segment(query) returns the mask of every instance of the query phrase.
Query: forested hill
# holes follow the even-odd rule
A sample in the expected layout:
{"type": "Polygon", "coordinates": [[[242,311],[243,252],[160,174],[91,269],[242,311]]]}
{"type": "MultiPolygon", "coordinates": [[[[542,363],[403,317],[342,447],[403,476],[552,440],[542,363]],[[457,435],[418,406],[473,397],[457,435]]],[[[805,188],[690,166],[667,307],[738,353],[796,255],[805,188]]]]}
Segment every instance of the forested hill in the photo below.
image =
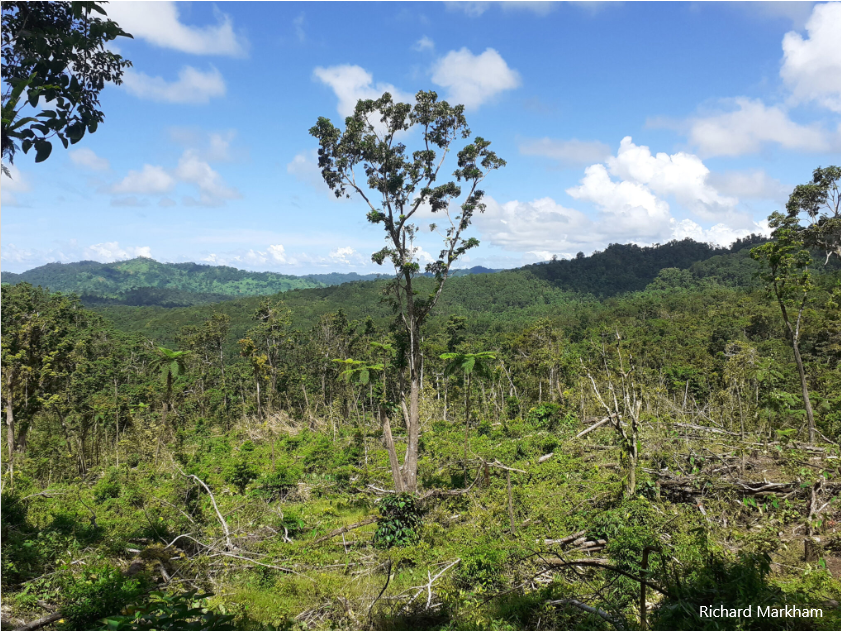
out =
{"type": "MultiPolygon", "coordinates": [[[[580,252],[575,259],[555,261],[527,266],[523,269],[561,289],[606,297],[626,292],[643,290],[665,268],[687,269],[715,257],[737,253],[767,240],[763,236],[752,235],[744,239],[739,239],[729,247],[717,247],[687,239],[644,247],[633,244],[611,244],[604,250],[587,257],[580,252]]],[[[729,278],[730,284],[742,285],[750,281],[751,271],[746,278],[744,273],[737,273],[729,278]]],[[[748,267],[753,270],[745,251],[744,259],[748,260],[748,267]]],[[[706,276],[715,275],[710,272],[701,275],[706,276]]],[[[727,268],[731,260],[724,264],[727,268]]]]}
{"type": "MultiPolygon", "coordinates": [[[[750,248],[742,241],[740,250],[720,249],[687,240],[646,248],[630,245],[612,245],[603,252],[570,261],[557,261],[489,274],[476,272],[451,279],[433,316],[432,329],[453,316],[465,317],[467,328],[475,334],[503,333],[522,326],[522,322],[552,316],[562,309],[567,312],[590,308],[600,298],[624,293],[616,278],[625,279],[629,291],[645,289],[694,289],[705,283],[742,287],[755,286],[759,265],[749,257],[750,248]]],[[[226,314],[231,320],[230,352],[235,352],[235,343],[253,324],[253,314],[265,297],[254,296],[228,300],[217,304],[188,308],[170,309],[159,306],[138,307],[93,305],[123,331],[141,333],[161,344],[175,344],[178,331],[183,327],[204,321],[214,313],[226,314]]],[[[342,310],[349,319],[361,321],[369,317],[382,326],[392,317],[392,309],[381,299],[386,280],[379,280],[316,288],[291,290],[283,295],[284,304],[292,311],[293,327],[307,331],[323,316],[342,310]]],[[[420,279],[417,284],[421,294],[432,288],[432,279],[420,279]]],[[[582,316],[581,326],[586,327],[586,316],[582,316]]]]}
{"type": "MultiPolygon", "coordinates": [[[[106,264],[93,261],[84,261],[72,263],[50,263],[19,274],[6,272],[2,276],[2,284],[14,284],[25,282],[57,292],[78,294],[87,306],[115,305],[138,306],[157,306],[166,308],[187,307],[215,303],[238,297],[270,295],[295,289],[318,288],[381,278],[383,274],[331,273],[296,276],[269,272],[253,272],[225,266],[216,266],[191,263],[161,263],[149,258],[139,258],[106,264]]],[[[459,270],[454,275],[484,274],[499,271],[477,266],[469,269],[459,270]]]]}
{"type": "Polygon", "coordinates": [[[304,276],[295,276],[269,272],[252,272],[225,266],[215,266],[192,263],[161,263],[148,258],[136,258],[131,260],[105,264],[92,261],[65,264],[53,263],[38,267],[20,274],[4,273],[2,279],[4,284],[28,283],[64,293],[77,293],[88,304],[114,303],[134,305],[186,306],[209,303],[241,296],[269,295],[296,289],[322,287],[354,281],[375,279],[377,275],[341,274],[335,273],[304,276]]]}

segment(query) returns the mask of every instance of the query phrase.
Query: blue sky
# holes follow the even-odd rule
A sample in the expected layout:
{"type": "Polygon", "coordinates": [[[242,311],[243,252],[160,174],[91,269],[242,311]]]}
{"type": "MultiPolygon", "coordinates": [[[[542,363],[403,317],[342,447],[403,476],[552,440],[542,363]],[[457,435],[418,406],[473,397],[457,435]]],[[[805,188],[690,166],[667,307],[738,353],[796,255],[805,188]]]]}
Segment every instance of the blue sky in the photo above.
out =
{"type": "MultiPolygon", "coordinates": [[[[381,227],[367,224],[361,201],[336,201],[320,180],[310,128],[321,115],[339,124],[357,99],[377,96],[386,90],[407,100],[420,89],[433,89],[449,101],[464,103],[471,130],[489,140],[509,165],[486,180],[487,208],[470,230],[483,244],[460,264],[505,267],[602,249],[609,243],[656,243],[684,237],[725,244],[740,236],[765,230],[767,214],[783,205],[793,186],[809,179],[812,169],[841,161],[841,3],[483,3],[118,2],[105,8],[135,40],[119,39],[117,49],[135,64],[120,87],[107,86],[101,98],[106,123],[67,151],[58,148],[45,164],[19,153],[9,179],[2,177],[2,270],[19,272],[51,261],[116,260],[142,255],[165,261],[193,261],[296,274],[332,271],[387,271],[371,263],[370,254],[383,246],[381,227]]],[[[424,233],[417,256],[422,262],[439,249],[437,235],[424,233]]]]}

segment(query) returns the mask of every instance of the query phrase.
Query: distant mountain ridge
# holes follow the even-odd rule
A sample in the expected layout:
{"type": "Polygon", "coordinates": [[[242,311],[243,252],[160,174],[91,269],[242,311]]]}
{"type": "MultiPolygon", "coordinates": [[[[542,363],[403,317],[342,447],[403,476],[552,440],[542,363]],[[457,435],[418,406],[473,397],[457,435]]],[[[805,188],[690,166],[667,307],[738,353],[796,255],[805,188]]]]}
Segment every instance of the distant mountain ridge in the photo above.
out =
{"type": "MultiPolygon", "coordinates": [[[[296,289],[322,288],[352,282],[375,280],[388,277],[382,274],[332,273],[296,276],[270,272],[253,272],[226,266],[218,266],[190,263],[162,263],[149,258],[139,258],[111,263],[88,261],[69,263],[50,263],[19,274],[4,272],[1,279],[3,284],[28,283],[62,293],[77,293],[88,305],[108,305],[186,307],[219,302],[233,298],[276,294],[296,289]]],[[[490,273],[498,271],[476,266],[470,270],[458,270],[455,275],[490,273]]]]}

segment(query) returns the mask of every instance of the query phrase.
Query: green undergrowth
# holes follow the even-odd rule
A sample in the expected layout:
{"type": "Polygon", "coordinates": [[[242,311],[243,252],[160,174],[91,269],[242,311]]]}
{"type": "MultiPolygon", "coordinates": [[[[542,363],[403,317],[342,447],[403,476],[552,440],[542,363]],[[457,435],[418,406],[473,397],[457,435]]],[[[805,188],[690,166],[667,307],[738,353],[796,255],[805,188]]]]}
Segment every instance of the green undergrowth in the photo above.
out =
{"type": "MultiPolygon", "coordinates": [[[[704,515],[694,503],[658,498],[653,480],[641,470],[636,496],[622,499],[622,465],[610,431],[595,431],[585,440],[574,438],[581,426],[573,414],[552,407],[470,431],[466,477],[462,425],[457,421],[432,422],[422,435],[420,473],[423,486],[446,494],[418,501],[377,491],[390,488],[388,461],[375,429],[300,430],[266,440],[239,433],[200,432],[161,452],[159,461],[118,468],[108,462],[82,479],[42,487],[21,474],[3,490],[3,577],[5,601],[23,614],[35,615],[44,601],[68,612],[60,628],[83,629],[105,616],[118,613],[161,584],[162,569],[173,578],[169,589],[199,588],[215,593],[204,607],[244,628],[511,629],[608,629],[607,621],[573,607],[545,603],[597,592],[599,608],[638,625],[638,583],[628,576],[587,568],[546,573],[545,561],[564,554],[542,542],[580,531],[607,544],[596,555],[632,576],[647,576],[669,594],[649,593],[652,629],[834,629],[839,622],[837,610],[827,609],[824,619],[764,626],[706,625],[691,613],[701,604],[822,603],[841,594],[841,582],[820,564],[802,565],[796,541],[784,542],[778,534],[800,520],[807,509],[800,500],[753,505],[712,491],[703,499],[707,516],[728,515],[727,526],[704,515]],[[224,536],[209,494],[188,476],[195,475],[208,485],[229,528],[236,556],[252,558],[263,566],[222,555],[224,536]],[[373,516],[381,520],[315,544],[317,537],[373,516]],[[139,557],[142,568],[132,579],[121,574],[139,557]],[[645,546],[656,547],[647,570],[641,566],[645,546]],[[511,467],[512,505],[509,510],[506,471],[497,465],[511,467]],[[424,585],[449,565],[433,584],[431,597],[424,585]]],[[[703,467],[701,448],[651,422],[641,438],[650,447],[640,467],[703,467]]],[[[804,454],[793,445],[786,449],[769,447],[783,472],[801,473],[804,454]]]]}

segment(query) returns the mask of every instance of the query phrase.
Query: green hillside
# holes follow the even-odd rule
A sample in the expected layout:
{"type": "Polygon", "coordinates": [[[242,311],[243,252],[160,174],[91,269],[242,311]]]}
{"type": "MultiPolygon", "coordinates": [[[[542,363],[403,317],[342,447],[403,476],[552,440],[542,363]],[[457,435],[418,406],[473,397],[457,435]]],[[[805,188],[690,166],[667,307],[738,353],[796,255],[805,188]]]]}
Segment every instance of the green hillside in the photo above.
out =
{"type": "MultiPolygon", "coordinates": [[[[451,279],[445,286],[443,297],[433,315],[431,326],[436,329],[452,315],[466,317],[466,328],[476,334],[503,333],[522,326],[522,322],[565,313],[575,320],[584,304],[588,312],[600,308],[598,299],[623,293],[617,279],[624,279],[631,291],[644,289],[656,281],[662,287],[690,287],[705,283],[751,288],[758,264],[749,258],[749,246],[733,251],[686,240],[646,248],[630,245],[612,245],[603,252],[570,261],[556,261],[493,273],[473,273],[451,279]],[[659,278],[663,269],[682,272],[659,278]]],[[[208,318],[214,312],[231,317],[230,351],[234,352],[236,342],[252,324],[252,316],[264,297],[252,296],[211,304],[197,304],[193,307],[171,309],[160,306],[135,307],[100,304],[92,306],[126,332],[140,333],[163,344],[174,344],[180,328],[208,318]]],[[[387,280],[379,280],[288,291],[283,297],[285,305],[292,310],[294,327],[304,331],[316,324],[322,316],[342,310],[349,319],[362,321],[369,317],[379,325],[384,325],[394,316],[382,297],[387,280]]],[[[432,288],[432,280],[420,279],[418,285],[422,293],[432,288]]],[[[580,314],[579,327],[587,327],[587,316],[580,314]]]]}
{"type": "MultiPolygon", "coordinates": [[[[108,305],[143,306],[157,306],[168,308],[188,307],[216,303],[236,297],[271,295],[296,289],[318,288],[384,278],[383,274],[331,273],[296,276],[269,272],[252,272],[225,266],[216,266],[191,263],[162,263],[143,257],[135,259],[107,264],[90,261],[71,263],[50,263],[19,274],[8,272],[2,274],[2,284],[28,283],[62,293],[75,293],[81,297],[83,304],[93,307],[108,305]]],[[[478,266],[470,269],[456,270],[455,276],[492,273],[498,271],[478,266]]]]}

